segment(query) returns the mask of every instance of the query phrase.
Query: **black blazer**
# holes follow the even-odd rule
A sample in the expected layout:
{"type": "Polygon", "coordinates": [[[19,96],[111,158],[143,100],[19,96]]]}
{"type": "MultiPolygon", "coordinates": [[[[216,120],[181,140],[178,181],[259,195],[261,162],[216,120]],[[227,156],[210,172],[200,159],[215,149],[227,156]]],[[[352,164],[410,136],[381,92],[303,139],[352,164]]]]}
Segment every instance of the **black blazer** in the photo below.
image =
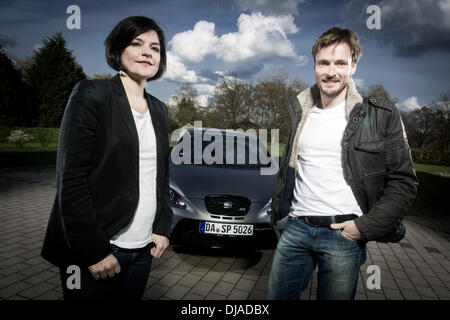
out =
{"type": "MultiPolygon", "coordinates": [[[[90,266],[100,261],[112,252],[109,241],[116,233],[129,224],[133,216],[139,200],[139,144],[137,132],[128,100],[118,73],[113,79],[82,80],[74,87],[63,116],[60,132],[56,169],[57,183],[57,193],[51,213],[41,255],[47,260],[56,265],[76,264],[82,266],[90,266]]],[[[169,149],[167,108],[164,103],[145,92],[156,137],[157,151],[157,210],[153,228],[154,233],[169,237],[172,213],[169,203],[168,161],[169,149]]]]}

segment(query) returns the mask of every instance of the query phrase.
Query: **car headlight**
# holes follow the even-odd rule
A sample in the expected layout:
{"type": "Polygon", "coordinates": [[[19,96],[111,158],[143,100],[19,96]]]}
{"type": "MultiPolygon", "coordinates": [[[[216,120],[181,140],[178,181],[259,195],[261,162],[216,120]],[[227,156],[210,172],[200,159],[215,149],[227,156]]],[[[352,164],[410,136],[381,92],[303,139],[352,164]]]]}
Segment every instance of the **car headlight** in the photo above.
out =
{"type": "Polygon", "coordinates": [[[271,205],[272,199],[270,199],[268,203],[266,205],[266,211],[268,215],[272,215],[273,212],[272,211],[271,205]]]}
{"type": "Polygon", "coordinates": [[[186,207],[186,203],[185,199],[174,190],[171,188],[169,188],[169,198],[171,206],[176,208],[185,209],[186,207]]]}

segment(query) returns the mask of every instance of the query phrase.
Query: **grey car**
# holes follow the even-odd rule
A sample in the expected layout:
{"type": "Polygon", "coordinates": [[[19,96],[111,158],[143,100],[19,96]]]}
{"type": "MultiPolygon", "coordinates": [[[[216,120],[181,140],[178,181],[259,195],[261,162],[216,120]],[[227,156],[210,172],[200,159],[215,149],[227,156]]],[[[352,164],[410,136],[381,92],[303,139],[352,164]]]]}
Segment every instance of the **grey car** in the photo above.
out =
{"type": "Polygon", "coordinates": [[[276,233],[270,225],[270,202],[278,167],[275,160],[255,134],[229,130],[191,128],[182,135],[172,150],[169,161],[170,191],[171,206],[174,213],[172,227],[171,244],[176,245],[216,247],[243,247],[257,249],[274,248],[277,242],[276,233]]]}

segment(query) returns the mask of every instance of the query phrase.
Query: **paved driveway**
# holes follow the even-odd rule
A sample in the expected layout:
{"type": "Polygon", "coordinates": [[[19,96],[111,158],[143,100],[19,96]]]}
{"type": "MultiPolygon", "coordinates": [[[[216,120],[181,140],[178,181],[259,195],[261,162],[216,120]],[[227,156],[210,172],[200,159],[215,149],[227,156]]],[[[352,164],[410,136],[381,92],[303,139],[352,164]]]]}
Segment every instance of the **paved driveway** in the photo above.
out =
{"type": "MultiPolygon", "coordinates": [[[[42,241],[55,192],[55,168],[49,167],[36,168],[0,169],[0,299],[62,299],[62,293],[57,269],[43,260],[40,256],[42,241]]],[[[368,258],[361,270],[356,299],[450,299],[450,238],[448,234],[439,231],[440,221],[433,221],[429,219],[407,218],[407,236],[400,244],[384,244],[372,242],[368,244],[368,258]],[[372,283],[373,273],[370,265],[378,265],[381,276],[381,289],[369,289],[368,284],[372,283]]],[[[267,293],[268,277],[274,250],[243,252],[216,250],[190,251],[170,247],[160,260],[154,260],[144,299],[231,299],[242,300],[265,299],[267,293]]],[[[302,299],[315,299],[315,291],[317,284],[315,277],[310,287],[303,292],[302,299]]]]}

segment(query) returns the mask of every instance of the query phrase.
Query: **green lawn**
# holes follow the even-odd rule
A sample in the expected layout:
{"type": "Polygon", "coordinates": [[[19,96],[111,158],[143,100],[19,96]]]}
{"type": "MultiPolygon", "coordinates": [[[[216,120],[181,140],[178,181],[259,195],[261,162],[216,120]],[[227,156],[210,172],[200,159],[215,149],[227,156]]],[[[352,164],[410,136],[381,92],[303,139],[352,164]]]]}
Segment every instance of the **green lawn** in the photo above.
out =
{"type": "Polygon", "coordinates": [[[431,165],[423,164],[417,164],[417,162],[414,166],[416,171],[419,172],[424,172],[428,173],[435,174],[442,176],[450,177],[450,167],[446,166],[431,165]]]}
{"type": "Polygon", "coordinates": [[[283,153],[285,146],[285,144],[283,143],[279,143],[278,149],[279,147],[278,154],[277,154],[274,149],[272,153],[272,147],[271,142],[270,144],[269,142],[267,147],[269,151],[273,157],[279,156],[281,157],[283,153]]]}

